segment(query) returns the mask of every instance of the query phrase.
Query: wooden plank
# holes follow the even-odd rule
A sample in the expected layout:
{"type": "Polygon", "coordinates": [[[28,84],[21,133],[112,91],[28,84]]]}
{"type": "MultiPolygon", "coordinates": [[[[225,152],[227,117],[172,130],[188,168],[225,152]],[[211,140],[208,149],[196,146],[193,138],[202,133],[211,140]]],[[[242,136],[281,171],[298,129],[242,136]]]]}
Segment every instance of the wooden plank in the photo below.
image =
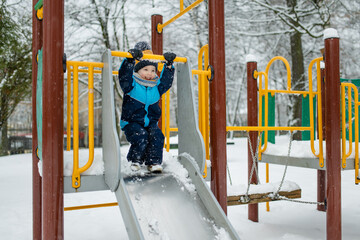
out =
{"type": "MultiPolygon", "coordinates": [[[[249,202],[244,201],[245,197],[245,193],[244,195],[228,196],[227,198],[227,202],[228,206],[239,205],[248,204],[252,204],[257,203],[275,201],[280,200],[282,199],[272,199],[273,192],[266,192],[268,193],[263,193],[249,194],[248,196],[250,200],[249,202]]],[[[301,198],[301,189],[297,189],[289,192],[285,191],[280,191],[279,194],[280,196],[285,197],[290,199],[301,198]]]]}

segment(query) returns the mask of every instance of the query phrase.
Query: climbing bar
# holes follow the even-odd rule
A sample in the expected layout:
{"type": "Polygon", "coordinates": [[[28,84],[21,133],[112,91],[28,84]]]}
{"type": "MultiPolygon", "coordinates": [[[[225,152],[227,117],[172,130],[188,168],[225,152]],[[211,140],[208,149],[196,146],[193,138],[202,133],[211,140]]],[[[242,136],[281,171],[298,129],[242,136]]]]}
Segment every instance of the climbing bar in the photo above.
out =
{"type": "Polygon", "coordinates": [[[341,83],[341,101],[342,123],[342,167],[345,168],[346,166],[346,158],[350,156],[352,152],[352,125],[353,121],[352,112],[352,101],[351,88],[354,92],[354,108],[355,114],[354,112],[355,140],[355,183],[358,184],[360,183],[359,172],[359,151],[358,147],[359,141],[359,111],[358,109],[360,105],[358,98],[358,89],[354,84],[350,83],[341,83]],[[346,107],[346,99],[345,88],[348,87],[348,123],[346,123],[345,117],[346,107]],[[347,124],[349,126],[349,150],[346,154],[346,128],[347,124]]]}
{"type": "Polygon", "coordinates": [[[294,131],[303,131],[310,130],[311,127],[307,127],[293,126],[294,127],[288,126],[227,126],[226,129],[226,131],[268,131],[275,130],[294,131]]]}
{"type": "MultiPolygon", "coordinates": [[[[72,184],[73,188],[79,188],[81,184],[80,174],[88,169],[92,165],[94,158],[94,87],[93,89],[94,81],[94,68],[102,68],[104,63],[91,62],[67,61],[67,68],[70,70],[72,66],[73,78],[73,148],[74,152],[73,159],[73,165],[72,184]],[[78,71],[79,67],[88,67],[88,120],[89,142],[89,157],[87,163],[83,167],[79,167],[79,110],[78,93],[79,89],[78,84],[78,71]]],[[[68,77],[67,90],[68,94],[67,107],[68,108],[67,115],[68,122],[67,128],[68,146],[69,144],[71,129],[68,127],[72,125],[68,123],[72,120],[71,119],[71,111],[68,110],[71,109],[71,99],[69,102],[69,98],[71,98],[71,83],[68,82],[72,80],[71,79],[68,72],[68,77]]]]}
{"type": "Polygon", "coordinates": [[[64,211],[68,211],[79,210],[95,208],[107,207],[118,206],[118,203],[116,202],[112,202],[114,203],[110,203],[98,204],[86,205],[70,207],[64,207],[64,211]]]}
{"type": "MultiPolygon", "coordinates": [[[[152,59],[154,60],[165,61],[165,59],[163,55],[149,54],[144,54],[142,58],[143,59],[152,59]]],[[[115,57],[132,58],[132,56],[129,52],[111,51],[111,55],[115,57]]],[[[174,60],[174,62],[183,62],[183,63],[187,62],[187,59],[184,57],[176,57],[174,60]]]]}
{"type": "Polygon", "coordinates": [[[168,25],[173,22],[187,12],[194,8],[202,2],[204,1],[202,0],[198,0],[193,3],[186,8],[184,10],[183,1],[184,0],[180,0],[180,12],[170,19],[164,23],[163,24],[159,24],[157,25],[157,29],[158,33],[161,33],[164,27],[168,25]]]}

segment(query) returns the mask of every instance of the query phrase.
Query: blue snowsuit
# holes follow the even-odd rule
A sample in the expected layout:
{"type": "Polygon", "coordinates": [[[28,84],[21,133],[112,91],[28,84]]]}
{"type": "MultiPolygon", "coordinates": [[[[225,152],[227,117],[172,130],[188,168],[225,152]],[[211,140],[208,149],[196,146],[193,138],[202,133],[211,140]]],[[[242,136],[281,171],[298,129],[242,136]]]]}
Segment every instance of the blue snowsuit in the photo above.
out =
{"type": "Polygon", "coordinates": [[[145,165],[162,164],[162,157],[164,141],[164,135],[157,125],[161,115],[161,109],[159,105],[160,97],[171,87],[174,77],[174,67],[168,68],[165,64],[160,77],[156,76],[156,85],[153,87],[149,87],[139,84],[139,78],[137,81],[133,71],[135,63],[129,59],[124,59],[119,69],[118,73],[120,85],[124,93],[120,126],[131,145],[127,157],[128,161],[141,164],[145,162],[145,165]]]}

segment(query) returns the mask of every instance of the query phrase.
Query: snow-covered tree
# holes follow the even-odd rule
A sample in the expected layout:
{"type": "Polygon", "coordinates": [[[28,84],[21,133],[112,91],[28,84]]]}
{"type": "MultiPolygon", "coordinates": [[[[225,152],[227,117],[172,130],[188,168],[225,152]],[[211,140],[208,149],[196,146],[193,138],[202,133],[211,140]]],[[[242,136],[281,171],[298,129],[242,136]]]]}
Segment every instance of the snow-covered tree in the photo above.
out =
{"type": "Polygon", "coordinates": [[[6,0],[2,0],[0,7],[0,88],[0,128],[2,133],[1,135],[0,154],[7,150],[8,146],[7,131],[7,121],[19,102],[27,98],[31,92],[31,35],[28,27],[22,27],[25,25],[30,26],[29,20],[26,16],[22,18],[13,19],[13,14],[9,11],[9,7],[6,0]]]}

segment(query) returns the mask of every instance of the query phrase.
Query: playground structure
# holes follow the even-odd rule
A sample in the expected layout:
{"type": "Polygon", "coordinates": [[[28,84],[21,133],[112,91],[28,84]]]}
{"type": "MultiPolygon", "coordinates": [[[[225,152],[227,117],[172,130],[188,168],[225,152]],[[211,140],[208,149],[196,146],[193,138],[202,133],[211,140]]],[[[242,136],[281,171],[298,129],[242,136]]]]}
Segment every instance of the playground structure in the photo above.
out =
{"type": "MultiPolygon", "coordinates": [[[[38,156],[42,159],[43,169],[42,179],[38,174],[36,154],[34,150],[34,211],[34,239],[63,239],[63,193],[72,191],[109,189],[115,192],[131,238],[142,239],[141,231],[136,219],[129,195],[125,192],[127,181],[121,175],[119,162],[120,150],[114,130],[113,103],[111,94],[112,82],[107,80],[112,78],[111,57],[119,53],[105,52],[101,65],[89,64],[89,81],[95,66],[102,68],[103,90],[109,99],[103,99],[103,105],[112,106],[102,109],[109,118],[102,121],[107,124],[102,133],[112,137],[103,142],[103,156],[105,164],[106,175],[99,178],[80,176],[85,167],[74,169],[72,180],[63,177],[62,157],[63,133],[62,121],[63,117],[63,73],[61,68],[57,67],[63,64],[63,1],[49,2],[45,1],[44,6],[44,17],[43,26],[37,20],[33,20],[34,33],[33,56],[43,46],[42,72],[44,81],[42,89],[43,105],[42,122],[47,123],[43,125],[40,140],[41,146],[38,156]],[[45,20],[52,17],[62,19],[56,23],[45,20]],[[55,40],[62,43],[54,46],[48,43],[55,40]],[[51,106],[57,106],[56,111],[51,106]]],[[[233,239],[238,238],[225,216],[227,203],[226,184],[226,152],[225,83],[224,36],[222,31],[224,26],[223,2],[209,1],[209,50],[210,62],[213,67],[211,75],[214,79],[210,85],[210,119],[200,118],[201,129],[208,129],[206,124],[210,121],[210,134],[202,133],[207,140],[210,135],[211,180],[211,189],[219,205],[200,177],[205,169],[205,144],[200,136],[195,115],[192,88],[189,80],[191,75],[187,63],[177,65],[178,77],[186,80],[180,82],[185,85],[177,87],[186,93],[187,98],[178,100],[179,112],[191,112],[191,117],[179,121],[179,152],[190,152],[197,164],[200,171],[185,156],[180,156],[208,211],[207,215],[212,217],[229,232],[233,239]],[[188,145],[194,138],[199,140],[197,144],[188,145]],[[219,34],[214,34],[214,29],[221,29],[219,34]]],[[[340,166],[338,162],[340,158],[340,121],[331,117],[340,115],[339,72],[339,38],[332,36],[325,39],[326,81],[326,128],[332,130],[326,132],[327,216],[327,239],[341,239],[341,215],[340,166]]],[[[256,153],[256,141],[259,131],[264,131],[266,145],[267,131],[281,129],[277,127],[266,126],[258,126],[257,85],[256,76],[264,76],[266,83],[267,73],[256,72],[256,61],[248,61],[248,96],[248,123],[249,127],[236,129],[249,131],[250,147],[256,153]]],[[[153,36],[152,40],[154,54],[162,55],[162,36],[159,32],[159,23],[163,18],[159,15],[152,15],[153,36]]],[[[249,209],[249,220],[258,221],[257,204],[250,204],[249,209]]],[[[356,181],[359,181],[357,153],[354,162],[356,181]]],[[[250,151],[249,152],[249,176],[254,165],[250,151]]],[[[267,105],[267,93],[271,91],[266,88],[259,93],[265,96],[265,109],[267,105]]],[[[34,134],[33,149],[38,147],[36,130],[34,134]]],[[[37,66],[33,63],[33,79],[37,78],[37,66]]],[[[201,79],[209,75],[209,68],[201,72],[201,79]]],[[[320,95],[320,91],[313,93],[309,90],[310,99],[315,94],[320,95]]],[[[201,103],[201,112],[206,113],[206,108],[201,103]]],[[[89,85],[89,103],[91,100],[91,85],[89,85]]],[[[257,183],[256,178],[251,178],[250,183],[257,183]]],[[[302,128],[311,132],[311,126],[302,128]]],[[[262,161],[266,161],[266,157],[262,153],[262,161]]],[[[72,70],[75,77],[77,67],[72,70]]],[[[359,137],[355,130],[355,141],[359,137]]],[[[165,128],[166,133],[168,137],[169,128],[165,128]]],[[[319,152],[318,157],[321,165],[321,156],[319,152]]],[[[201,101],[206,102],[206,94],[201,101]]],[[[356,97],[355,104],[359,105],[356,97]]],[[[87,165],[92,165],[90,160],[87,165]]],[[[318,66],[320,60],[316,60],[318,66]]],[[[204,233],[205,239],[208,233],[204,233]]],[[[286,128],[290,131],[295,129],[286,128]]]]}

